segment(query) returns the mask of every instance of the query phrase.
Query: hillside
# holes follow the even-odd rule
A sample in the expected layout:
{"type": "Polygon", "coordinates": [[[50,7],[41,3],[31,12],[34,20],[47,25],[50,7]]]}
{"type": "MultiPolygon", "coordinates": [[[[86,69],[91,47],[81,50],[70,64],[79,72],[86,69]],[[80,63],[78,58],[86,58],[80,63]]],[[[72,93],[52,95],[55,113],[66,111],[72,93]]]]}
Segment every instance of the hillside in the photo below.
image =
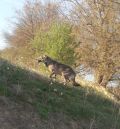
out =
{"type": "Polygon", "coordinates": [[[0,129],[120,129],[120,109],[119,102],[109,93],[105,89],[97,90],[98,88],[83,86],[78,87],[78,88],[70,86],[64,86],[56,82],[52,85],[49,85],[49,79],[46,78],[36,73],[14,65],[4,59],[0,59],[0,129]]]}

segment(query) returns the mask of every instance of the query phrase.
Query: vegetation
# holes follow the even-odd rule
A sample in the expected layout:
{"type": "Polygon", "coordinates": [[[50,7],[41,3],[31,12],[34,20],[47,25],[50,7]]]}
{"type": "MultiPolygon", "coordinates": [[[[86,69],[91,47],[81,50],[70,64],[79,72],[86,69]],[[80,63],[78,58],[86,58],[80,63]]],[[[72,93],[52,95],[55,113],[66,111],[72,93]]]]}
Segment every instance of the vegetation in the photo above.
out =
{"type": "MultiPolygon", "coordinates": [[[[120,127],[119,104],[118,106],[117,101],[110,98],[107,96],[110,95],[111,97],[111,94],[105,95],[104,93],[96,91],[94,88],[90,87],[84,87],[74,88],[69,86],[67,87],[63,86],[57,82],[55,83],[51,86],[49,84],[49,80],[48,80],[37,74],[26,70],[16,66],[12,65],[8,62],[4,60],[0,61],[3,62],[0,68],[0,75],[2,79],[0,81],[0,95],[6,96],[6,97],[10,98],[11,101],[19,103],[24,102],[24,104],[32,105],[39,114],[42,119],[44,120],[48,120],[49,116],[56,113],[58,114],[61,113],[67,117],[71,120],[78,122],[82,119],[85,123],[80,125],[84,128],[84,125],[86,129],[90,128],[105,129],[114,128],[119,129],[120,127]]],[[[64,121],[66,121],[69,123],[68,119],[64,121]]]]}
{"type": "Polygon", "coordinates": [[[46,54],[66,64],[67,64],[71,65],[75,63],[74,49],[72,45],[73,44],[73,40],[70,34],[71,34],[71,28],[69,24],[65,23],[53,23],[50,28],[48,32],[45,33],[41,30],[37,33],[33,41],[32,42],[32,43],[36,50],[37,55],[46,54]],[[67,50],[66,48],[67,45],[67,50]]]}
{"type": "MultiPolygon", "coordinates": [[[[119,91],[119,87],[113,90],[106,88],[108,83],[116,80],[118,87],[120,83],[120,3],[116,1],[110,0],[67,0],[62,1],[62,3],[53,2],[43,3],[39,0],[27,0],[22,10],[17,10],[15,20],[13,23],[14,29],[12,33],[7,32],[4,34],[7,41],[10,45],[10,47],[0,52],[0,75],[0,113],[3,117],[8,114],[1,111],[5,110],[9,112],[13,111],[8,121],[5,119],[7,123],[13,126],[10,129],[16,128],[8,122],[16,120],[17,124],[19,124],[18,119],[24,126],[17,127],[17,128],[30,129],[44,128],[59,129],[63,128],[68,129],[76,128],[81,129],[120,129],[120,105],[119,101],[120,97],[119,91]],[[47,53],[52,58],[76,68],[76,70],[81,76],[84,72],[86,76],[90,70],[92,71],[95,78],[94,85],[88,82],[88,84],[77,88],[69,86],[64,86],[56,81],[53,85],[49,85],[49,79],[42,76],[48,74],[48,72],[44,72],[44,67],[38,65],[35,59],[39,56],[47,53]],[[26,124],[22,121],[28,121],[26,114],[30,114],[33,119],[26,124]],[[22,107],[22,117],[19,111],[20,107],[22,107]],[[9,110],[8,105],[12,105],[9,110]],[[34,119],[31,114],[34,113],[34,119]],[[13,118],[14,115],[17,118],[13,118]],[[33,127],[31,124],[33,121],[33,127]],[[38,72],[33,72],[33,70],[38,72]]],[[[6,128],[4,124],[2,128],[6,128]]]]}
{"type": "Polygon", "coordinates": [[[109,82],[115,80],[119,81],[119,64],[120,44],[119,37],[120,33],[119,24],[120,22],[119,17],[120,11],[119,7],[120,4],[117,2],[102,0],[103,1],[85,0],[81,3],[79,0],[73,1],[65,0],[64,2],[71,7],[70,9],[64,8],[63,10],[63,6],[57,3],[53,3],[51,2],[43,4],[38,0],[32,1],[27,1],[21,11],[17,11],[16,21],[18,21],[14,23],[15,28],[12,34],[4,33],[6,38],[11,45],[16,47],[9,50],[10,55],[12,55],[12,60],[16,60],[16,58],[21,57],[25,57],[22,60],[23,64],[35,68],[33,64],[34,60],[29,57],[35,58],[41,54],[47,54],[54,58],[59,60],[67,64],[76,66],[81,67],[82,65],[85,70],[88,69],[93,72],[95,78],[95,82],[98,84],[106,87],[109,82]]]}
{"type": "Polygon", "coordinates": [[[120,50],[120,41],[119,39],[120,31],[119,27],[120,23],[119,17],[120,11],[120,5],[111,1],[101,0],[102,1],[96,0],[98,1],[90,0],[85,0],[82,2],[78,1],[80,0],[72,1],[70,0],[70,4],[71,2],[73,7],[72,13],[71,20],[75,19],[73,31],[78,41],[81,41],[80,46],[76,48],[77,54],[76,54],[78,58],[77,61],[78,65],[83,64],[87,67],[91,68],[93,70],[95,77],[97,83],[103,86],[106,86],[109,81],[112,80],[113,76],[118,73],[118,69],[120,64],[119,60],[120,50]]]}

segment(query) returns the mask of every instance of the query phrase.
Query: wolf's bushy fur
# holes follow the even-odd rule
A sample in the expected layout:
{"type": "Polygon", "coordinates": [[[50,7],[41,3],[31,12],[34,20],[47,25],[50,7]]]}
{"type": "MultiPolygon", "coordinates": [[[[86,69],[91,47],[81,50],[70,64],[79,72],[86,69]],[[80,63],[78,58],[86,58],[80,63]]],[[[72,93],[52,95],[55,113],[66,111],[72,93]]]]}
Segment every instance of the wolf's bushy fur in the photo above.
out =
{"type": "Polygon", "coordinates": [[[46,56],[43,56],[39,58],[38,59],[38,63],[43,62],[46,66],[46,68],[47,66],[50,72],[51,72],[50,77],[51,78],[53,78],[53,75],[56,79],[56,75],[61,75],[64,79],[64,84],[68,83],[67,82],[67,81],[71,81],[72,82],[74,86],[78,86],[80,84],[76,83],[75,79],[76,75],[76,74],[73,69],[69,66],[61,63],[54,60],[48,56],[44,55],[46,56]]]}

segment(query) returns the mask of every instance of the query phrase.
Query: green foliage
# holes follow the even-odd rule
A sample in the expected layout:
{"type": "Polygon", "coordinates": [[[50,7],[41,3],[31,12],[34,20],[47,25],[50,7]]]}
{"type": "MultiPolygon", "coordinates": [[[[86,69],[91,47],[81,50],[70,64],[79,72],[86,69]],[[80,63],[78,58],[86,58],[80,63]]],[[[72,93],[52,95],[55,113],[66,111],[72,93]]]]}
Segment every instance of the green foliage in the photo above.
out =
{"type": "Polygon", "coordinates": [[[74,48],[72,46],[73,42],[73,38],[71,36],[71,26],[69,24],[63,23],[59,24],[61,23],[53,23],[48,31],[46,32],[42,30],[39,30],[34,39],[32,42],[34,48],[36,48],[36,52],[37,56],[39,54],[46,54],[66,64],[69,64],[70,65],[74,64],[75,59],[74,54],[74,48]]]}

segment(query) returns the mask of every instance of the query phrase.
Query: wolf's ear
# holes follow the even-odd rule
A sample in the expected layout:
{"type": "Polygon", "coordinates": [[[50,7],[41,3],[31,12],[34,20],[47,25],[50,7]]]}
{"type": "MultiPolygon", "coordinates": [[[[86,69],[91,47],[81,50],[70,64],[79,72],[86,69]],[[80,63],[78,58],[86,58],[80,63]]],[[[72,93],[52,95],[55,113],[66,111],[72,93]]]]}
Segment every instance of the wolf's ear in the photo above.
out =
{"type": "Polygon", "coordinates": [[[38,60],[42,59],[42,56],[39,57],[35,59],[38,60]]]}
{"type": "Polygon", "coordinates": [[[43,55],[43,58],[46,58],[47,56],[48,55],[43,55]]]}

